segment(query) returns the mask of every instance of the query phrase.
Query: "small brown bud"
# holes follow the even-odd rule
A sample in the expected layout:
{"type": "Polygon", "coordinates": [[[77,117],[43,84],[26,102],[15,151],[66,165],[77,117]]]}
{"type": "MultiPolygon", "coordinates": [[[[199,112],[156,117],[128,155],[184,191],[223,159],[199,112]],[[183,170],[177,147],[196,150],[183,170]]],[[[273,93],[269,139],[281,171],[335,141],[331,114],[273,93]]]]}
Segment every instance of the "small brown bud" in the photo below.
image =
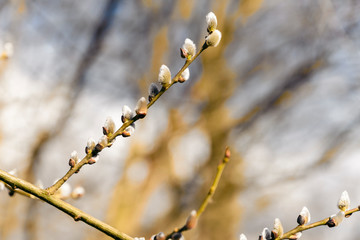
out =
{"type": "Polygon", "coordinates": [[[97,162],[99,158],[99,156],[95,156],[97,157],[92,157],[88,160],[88,164],[91,165],[97,162]]]}
{"type": "Polygon", "coordinates": [[[290,240],[298,240],[302,235],[302,233],[301,232],[297,232],[296,234],[290,236],[289,239],[290,240]]]}
{"type": "Polygon", "coordinates": [[[130,136],[134,133],[135,129],[131,124],[130,126],[129,126],[122,132],[122,136],[124,137],[128,137],[130,136]]]}
{"type": "Polygon", "coordinates": [[[197,219],[197,214],[196,210],[192,210],[186,221],[185,228],[188,230],[190,230],[196,227],[198,218],[197,219]]]}

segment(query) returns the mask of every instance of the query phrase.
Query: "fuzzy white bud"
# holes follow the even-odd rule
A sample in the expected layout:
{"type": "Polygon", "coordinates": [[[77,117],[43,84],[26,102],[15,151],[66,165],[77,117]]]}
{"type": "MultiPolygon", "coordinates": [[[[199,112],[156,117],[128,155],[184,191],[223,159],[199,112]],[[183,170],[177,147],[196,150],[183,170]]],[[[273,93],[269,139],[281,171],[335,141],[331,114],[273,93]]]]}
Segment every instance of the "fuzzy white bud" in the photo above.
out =
{"type": "Polygon", "coordinates": [[[104,124],[103,129],[103,134],[106,135],[113,134],[115,131],[115,123],[111,117],[107,117],[107,118],[104,124]]]}
{"type": "Polygon", "coordinates": [[[186,224],[185,225],[187,230],[190,230],[196,227],[197,223],[197,214],[196,210],[192,210],[186,221],[186,224]]]}
{"type": "Polygon", "coordinates": [[[133,118],[134,114],[131,109],[131,108],[126,105],[124,105],[122,109],[122,121],[124,122],[128,120],[131,120],[133,118]]]}
{"type": "Polygon", "coordinates": [[[107,147],[108,143],[108,137],[107,136],[103,136],[99,139],[98,144],[99,146],[100,144],[102,148],[107,147]]]}
{"type": "Polygon", "coordinates": [[[147,105],[146,99],[143,97],[142,97],[138,100],[135,110],[136,114],[138,114],[140,118],[144,118],[146,116],[148,108],[147,105]]]}
{"type": "Polygon", "coordinates": [[[279,218],[276,218],[274,222],[274,231],[277,235],[278,238],[278,236],[280,237],[282,236],[284,231],[283,232],[283,227],[281,222],[279,218]]]}
{"type": "Polygon", "coordinates": [[[206,15],[207,31],[210,33],[214,31],[215,29],[216,31],[217,25],[217,19],[216,15],[212,12],[210,12],[206,15]]]}
{"type": "Polygon", "coordinates": [[[85,194],[85,190],[82,186],[79,186],[75,187],[71,194],[71,197],[75,199],[77,199],[81,197],[85,194]]]}
{"type": "Polygon", "coordinates": [[[339,225],[343,220],[345,216],[345,212],[344,211],[340,211],[336,214],[332,215],[327,223],[328,226],[330,227],[334,227],[339,225]]]}
{"type": "Polygon", "coordinates": [[[171,84],[171,73],[169,69],[166,65],[162,65],[160,68],[160,70],[158,78],[158,82],[164,86],[167,86],[171,84]]]}
{"type": "Polygon", "coordinates": [[[69,166],[73,168],[78,162],[79,160],[78,156],[77,151],[73,151],[70,156],[69,162],[69,166]]]}
{"type": "Polygon", "coordinates": [[[92,165],[92,164],[96,163],[99,159],[99,155],[98,155],[94,157],[92,157],[88,160],[88,164],[92,165]]]}
{"type": "Polygon", "coordinates": [[[181,84],[182,83],[188,80],[190,76],[190,72],[188,68],[186,68],[182,73],[178,80],[181,84]]]}
{"type": "Polygon", "coordinates": [[[1,181],[0,182],[0,192],[4,190],[5,188],[5,183],[1,181]]]}
{"type": "Polygon", "coordinates": [[[87,145],[85,149],[86,154],[87,154],[95,148],[96,144],[95,140],[93,138],[89,138],[87,142],[87,145]]]}
{"type": "Polygon", "coordinates": [[[206,44],[209,46],[215,47],[218,46],[219,43],[221,39],[222,35],[220,31],[218,30],[214,30],[213,32],[208,35],[205,39],[206,44]]]}
{"type": "Polygon", "coordinates": [[[59,189],[60,197],[61,198],[65,199],[66,198],[70,197],[72,190],[71,185],[69,183],[65,182],[59,189]]]}
{"type": "Polygon", "coordinates": [[[247,240],[247,238],[244,234],[240,234],[240,236],[239,240],[247,240]]]}
{"type": "Polygon", "coordinates": [[[263,240],[270,240],[271,238],[271,233],[269,229],[268,228],[264,228],[262,232],[262,235],[261,236],[263,240]]]}
{"type": "Polygon", "coordinates": [[[289,240],[298,240],[302,235],[302,233],[300,232],[298,232],[294,234],[289,237],[289,240]]]}
{"type": "Polygon", "coordinates": [[[311,218],[310,212],[309,212],[308,208],[304,206],[301,211],[297,219],[298,224],[300,225],[304,225],[310,222],[311,218]]]}
{"type": "Polygon", "coordinates": [[[186,38],[184,42],[183,47],[181,49],[181,53],[182,57],[184,57],[188,59],[191,59],[194,55],[195,57],[196,51],[196,47],[192,40],[188,38],[186,38]]]}
{"type": "Polygon", "coordinates": [[[122,136],[124,137],[128,137],[132,135],[134,133],[135,129],[131,124],[130,126],[129,126],[123,131],[122,136]]]}
{"type": "Polygon", "coordinates": [[[349,208],[350,204],[350,199],[347,191],[344,191],[341,195],[341,196],[338,202],[338,207],[341,211],[345,211],[349,208]]]}

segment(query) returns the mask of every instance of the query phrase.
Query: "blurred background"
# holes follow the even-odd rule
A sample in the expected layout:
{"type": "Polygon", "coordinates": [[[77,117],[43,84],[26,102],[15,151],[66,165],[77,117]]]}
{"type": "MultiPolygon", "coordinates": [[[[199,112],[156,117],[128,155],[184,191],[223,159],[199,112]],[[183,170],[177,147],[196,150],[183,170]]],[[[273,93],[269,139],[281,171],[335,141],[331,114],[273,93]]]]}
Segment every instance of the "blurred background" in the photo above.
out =
{"type": "MultiPolygon", "coordinates": [[[[83,157],[87,138],[101,138],[103,122],[110,115],[120,127],[122,106],[126,104],[133,108],[140,97],[148,95],[148,86],[156,80],[161,64],[166,64],[174,75],[184,62],[178,54],[185,38],[191,38],[200,48],[206,34],[205,15],[212,10],[218,17],[218,29],[224,34],[220,46],[206,50],[190,67],[190,81],[174,86],[151,108],[147,117],[137,122],[135,133],[131,138],[119,138],[110,149],[104,149],[96,165],[86,166],[69,180],[72,187],[84,186],[86,193],[80,200],[67,200],[75,206],[132,236],[150,236],[161,231],[167,233],[183,224],[190,211],[199,207],[208,190],[226,146],[231,146],[232,156],[212,202],[200,219],[197,228],[184,234],[187,239],[238,239],[239,233],[245,233],[249,239],[256,239],[264,227],[272,228],[274,219],[280,218],[286,231],[296,226],[296,219],[303,206],[307,206],[315,222],[339,211],[336,206],[342,191],[348,190],[353,208],[360,203],[359,175],[360,163],[360,0],[318,0],[288,1],[272,0],[176,1],[156,0],[56,1],[34,0],[0,0],[0,52],[9,52],[9,41],[13,46],[13,54],[7,58],[3,56],[0,63],[0,168],[6,171],[16,168],[18,176],[34,183],[41,180],[46,188],[66,173],[70,154],[74,149],[83,157]]],[[[52,239],[109,239],[103,234],[81,222],[75,222],[68,216],[47,204],[17,195],[10,198],[5,190],[0,195],[0,239],[8,240],[19,239],[33,240],[52,239]]],[[[304,233],[302,239],[360,239],[360,214],[355,214],[336,228],[321,227],[304,233]]]]}

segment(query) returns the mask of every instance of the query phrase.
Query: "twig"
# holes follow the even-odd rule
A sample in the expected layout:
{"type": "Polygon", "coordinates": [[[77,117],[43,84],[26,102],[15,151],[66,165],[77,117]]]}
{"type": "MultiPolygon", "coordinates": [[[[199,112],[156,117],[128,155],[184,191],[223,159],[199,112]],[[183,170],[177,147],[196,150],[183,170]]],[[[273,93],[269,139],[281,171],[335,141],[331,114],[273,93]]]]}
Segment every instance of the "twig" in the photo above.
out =
{"type": "MultiPolygon", "coordinates": [[[[325,225],[327,225],[330,218],[331,217],[327,217],[327,218],[321,220],[307,225],[300,225],[289,231],[285,233],[280,237],[279,237],[274,240],[290,239],[290,236],[294,235],[299,232],[305,231],[313,228],[325,225]]],[[[357,207],[346,211],[345,212],[345,217],[349,217],[355,212],[356,212],[360,211],[360,206],[357,207]]]]}
{"type": "MultiPolygon", "coordinates": [[[[196,212],[196,214],[194,217],[197,219],[191,219],[195,222],[197,222],[200,216],[205,210],[207,206],[210,202],[216,190],[221,177],[224,169],[226,165],[230,159],[230,155],[231,155],[230,151],[228,147],[226,147],[225,153],[223,158],[222,160],[217,167],[217,171],[215,177],[211,186],[207,194],[207,195],[196,212]]],[[[174,234],[183,232],[184,231],[192,229],[190,228],[189,227],[189,222],[191,217],[190,215],[186,223],[183,227],[179,228],[175,228],[171,233],[166,236],[166,240],[171,239],[174,234]]],[[[190,223],[194,225],[191,227],[195,227],[196,223],[190,223]]]]}
{"type": "MultiPolygon", "coordinates": [[[[51,195],[55,193],[73,174],[79,172],[82,167],[86,164],[88,164],[90,158],[98,154],[101,150],[100,151],[89,153],[77,164],[72,168],[61,178],[54,184],[46,189],[49,194],[51,195]]],[[[178,80],[182,73],[200,54],[208,47],[206,43],[204,43],[201,49],[197,53],[197,54],[190,59],[187,59],[184,65],[172,79],[172,83],[168,86],[161,89],[158,94],[151,99],[151,101],[147,105],[148,109],[159,99],[161,95],[167,91],[171,86],[178,82],[178,80]]],[[[132,119],[123,123],[121,127],[112,135],[108,139],[109,144],[105,147],[110,147],[115,139],[117,137],[122,134],[125,129],[133,123],[140,119],[140,115],[135,115],[132,119]]]]}
{"type": "Polygon", "coordinates": [[[46,202],[72,217],[76,221],[81,221],[95,228],[109,236],[115,239],[126,240],[133,240],[133,238],[125,234],[105,223],[89,215],[69,204],[63,201],[56,197],[51,195],[45,190],[39,188],[28,182],[13,176],[4,171],[0,170],[0,180],[11,186],[12,189],[16,190],[17,188],[22,190],[26,193],[30,194],[46,202]]]}

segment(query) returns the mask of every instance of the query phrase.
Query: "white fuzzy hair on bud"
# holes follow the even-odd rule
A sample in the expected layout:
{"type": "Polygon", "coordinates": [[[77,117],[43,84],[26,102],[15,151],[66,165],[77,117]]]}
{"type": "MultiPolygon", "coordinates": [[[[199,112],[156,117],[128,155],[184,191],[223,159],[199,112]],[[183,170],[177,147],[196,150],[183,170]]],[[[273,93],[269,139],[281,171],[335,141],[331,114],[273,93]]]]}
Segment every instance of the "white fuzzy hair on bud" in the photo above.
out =
{"type": "Polygon", "coordinates": [[[338,207],[341,211],[345,211],[349,208],[350,204],[350,199],[347,191],[343,191],[345,192],[342,192],[341,196],[338,202],[338,207]]]}
{"type": "Polygon", "coordinates": [[[123,131],[122,136],[124,137],[128,137],[132,135],[134,133],[135,129],[131,124],[130,126],[129,126],[123,131]]]}
{"type": "Polygon", "coordinates": [[[214,31],[215,29],[216,31],[217,25],[217,19],[216,15],[212,12],[210,12],[206,15],[207,31],[210,33],[214,31]]]}
{"type": "Polygon", "coordinates": [[[283,227],[281,222],[279,218],[275,218],[274,225],[274,231],[276,232],[277,236],[281,237],[282,236],[284,231],[283,232],[283,227]]]}
{"type": "Polygon", "coordinates": [[[138,114],[140,118],[144,118],[146,116],[148,108],[147,107],[147,103],[145,98],[143,97],[142,97],[138,100],[135,110],[136,114],[138,114]]]}
{"type": "Polygon", "coordinates": [[[300,232],[298,232],[294,234],[289,237],[290,240],[298,240],[302,235],[302,233],[300,232]]]}
{"type": "Polygon", "coordinates": [[[5,189],[5,185],[3,181],[2,183],[0,180],[0,191],[3,191],[5,189]]]}
{"type": "Polygon", "coordinates": [[[85,194],[85,190],[82,186],[79,186],[75,187],[71,194],[71,197],[75,199],[77,199],[81,197],[85,194]]]}
{"type": "Polygon", "coordinates": [[[271,238],[271,233],[269,229],[268,228],[264,228],[262,232],[262,239],[266,240],[270,240],[271,238]]]}
{"type": "Polygon", "coordinates": [[[115,131],[115,123],[111,117],[107,117],[107,118],[104,124],[103,129],[103,134],[106,135],[113,134],[115,131]]]}
{"type": "Polygon", "coordinates": [[[132,119],[133,115],[133,113],[130,107],[126,105],[124,105],[122,109],[122,120],[124,123],[127,119],[128,120],[132,119]]]}
{"type": "Polygon", "coordinates": [[[87,142],[87,145],[85,149],[85,152],[88,153],[94,149],[96,145],[96,143],[94,139],[93,138],[89,138],[87,142]]]}
{"type": "Polygon", "coordinates": [[[107,147],[108,143],[108,137],[107,136],[103,136],[99,139],[98,144],[101,145],[102,148],[107,147]]]}
{"type": "Polygon", "coordinates": [[[169,69],[166,65],[162,65],[160,68],[158,79],[158,82],[164,86],[167,86],[171,84],[171,73],[169,69]]]}
{"type": "Polygon", "coordinates": [[[240,236],[239,240],[247,240],[247,238],[244,234],[240,234],[240,236]]]}
{"type": "Polygon", "coordinates": [[[188,38],[186,38],[183,45],[182,50],[182,54],[183,54],[185,58],[190,59],[196,54],[196,47],[192,40],[188,38]]]}
{"type": "Polygon", "coordinates": [[[180,76],[178,81],[181,83],[182,83],[188,80],[190,76],[190,72],[188,68],[187,68],[182,72],[181,76],[180,76]]]}
{"type": "Polygon", "coordinates": [[[66,198],[70,197],[72,190],[71,185],[69,183],[65,182],[59,189],[60,197],[62,198],[66,198]]]}
{"type": "Polygon", "coordinates": [[[339,211],[338,213],[331,216],[330,219],[327,224],[328,224],[329,227],[334,227],[339,225],[343,220],[345,216],[345,212],[343,211],[339,211]]]}
{"type": "Polygon", "coordinates": [[[297,221],[299,225],[303,225],[309,223],[311,219],[311,216],[309,211],[307,207],[305,206],[304,206],[301,211],[297,219],[297,221]]]}
{"type": "Polygon", "coordinates": [[[205,43],[206,41],[207,46],[217,47],[220,42],[222,35],[220,31],[218,30],[214,30],[213,32],[208,35],[205,39],[205,43]]]}

